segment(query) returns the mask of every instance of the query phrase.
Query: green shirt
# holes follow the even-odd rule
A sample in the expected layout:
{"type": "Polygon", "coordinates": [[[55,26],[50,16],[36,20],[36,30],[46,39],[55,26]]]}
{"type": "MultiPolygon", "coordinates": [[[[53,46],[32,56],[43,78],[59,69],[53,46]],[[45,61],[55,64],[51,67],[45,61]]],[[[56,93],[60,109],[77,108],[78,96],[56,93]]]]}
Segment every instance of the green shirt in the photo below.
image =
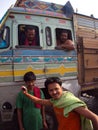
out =
{"type": "MultiPolygon", "coordinates": [[[[34,103],[32,102],[34,101],[32,101],[27,97],[22,93],[24,92],[19,92],[19,93],[16,100],[16,107],[20,109],[22,109],[23,114],[22,112],[23,118],[23,123],[25,130],[41,130],[39,129],[43,128],[42,119],[41,110],[38,108],[36,108],[34,103]]],[[[44,95],[42,91],[40,89],[41,94],[41,98],[44,98],[44,95]]],[[[33,91],[28,91],[29,94],[34,95],[33,91]]]]}

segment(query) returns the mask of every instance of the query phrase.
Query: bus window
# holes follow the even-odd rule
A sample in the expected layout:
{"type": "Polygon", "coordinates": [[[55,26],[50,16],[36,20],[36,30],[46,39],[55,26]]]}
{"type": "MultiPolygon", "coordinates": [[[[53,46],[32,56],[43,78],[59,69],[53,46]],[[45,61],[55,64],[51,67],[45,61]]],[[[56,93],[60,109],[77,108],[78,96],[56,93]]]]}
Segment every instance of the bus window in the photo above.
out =
{"type": "Polygon", "coordinates": [[[40,45],[39,38],[39,30],[37,26],[27,25],[19,25],[18,28],[18,35],[19,45],[28,46],[39,46],[40,45]]]}
{"type": "Polygon", "coordinates": [[[68,35],[68,39],[72,40],[72,38],[71,31],[66,29],[64,29],[56,28],[56,40],[58,41],[60,39],[60,35],[62,31],[65,31],[68,35]]]}
{"type": "Polygon", "coordinates": [[[57,27],[56,32],[56,49],[60,49],[69,50],[74,50],[74,44],[72,40],[71,30],[70,32],[70,30],[62,29],[58,29],[57,27]]]}
{"type": "Polygon", "coordinates": [[[10,31],[9,27],[5,27],[3,31],[0,32],[0,49],[3,49],[7,48],[10,44],[10,31]]]}
{"type": "Polygon", "coordinates": [[[51,46],[52,44],[52,39],[51,32],[51,28],[50,27],[46,27],[45,30],[46,38],[46,42],[47,46],[51,46]]]}

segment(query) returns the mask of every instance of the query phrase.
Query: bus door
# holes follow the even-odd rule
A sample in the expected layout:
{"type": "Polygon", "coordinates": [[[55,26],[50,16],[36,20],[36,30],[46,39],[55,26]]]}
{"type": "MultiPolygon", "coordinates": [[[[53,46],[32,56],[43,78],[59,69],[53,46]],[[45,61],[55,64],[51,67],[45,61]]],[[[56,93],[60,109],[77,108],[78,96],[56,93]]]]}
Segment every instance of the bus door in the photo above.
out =
{"type": "MultiPolygon", "coordinates": [[[[76,77],[77,73],[77,67],[76,69],[77,65],[76,52],[75,50],[71,51],[61,50],[56,49],[57,43],[56,45],[57,39],[57,35],[59,35],[59,30],[60,32],[61,28],[58,28],[54,25],[53,24],[49,26],[50,25],[46,24],[44,26],[45,36],[44,36],[46,43],[44,43],[46,49],[44,50],[44,54],[45,58],[44,56],[45,66],[45,70],[44,70],[46,77],[53,76],[58,76],[65,79],[65,78],[69,78],[69,79],[73,77],[76,77]]],[[[70,30],[69,31],[70,33],[70,30]]]]}

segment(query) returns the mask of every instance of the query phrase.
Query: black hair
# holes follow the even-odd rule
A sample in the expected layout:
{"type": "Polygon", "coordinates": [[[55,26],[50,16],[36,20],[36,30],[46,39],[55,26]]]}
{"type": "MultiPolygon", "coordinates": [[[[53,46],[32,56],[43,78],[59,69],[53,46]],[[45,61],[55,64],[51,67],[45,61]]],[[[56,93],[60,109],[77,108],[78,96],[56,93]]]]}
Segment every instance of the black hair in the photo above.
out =
{"type": "Polygon", "coordinates": [[[60,33],[68,33],[68,31],[64,29],[60,31],[62,32],[60,33]]]}
{"type": "Polygon", "coordinates": [[[25,31],[27,32],[29,30],[36,30],[34,26],[28,25],[25,27],[25,31]]]}
{"type": "Polygon", "coordinates": [[[52,83],[57,83],[61,86],[62,86],[62,82],[60,78],[56,77],[50,77],[48,78],[47,78],[44,84],[46,89],[48,90],[48,85],[52,83]]]}
{"type": "Polygon", "coordinates": [[[28,71],[30,72],[25,73],[24,78],[25,83],[26,82],[29,81],[36,80],[36,76],[32,71],[28,71]]]}
{"type": "Polygon", "coordinates": [[[62,31],[61,29],[60,35],[60,37],[62,33],[66,33],[68,37],[68,39],[71,39],[72,41],[71,31],[63,29],[62,31]]]}

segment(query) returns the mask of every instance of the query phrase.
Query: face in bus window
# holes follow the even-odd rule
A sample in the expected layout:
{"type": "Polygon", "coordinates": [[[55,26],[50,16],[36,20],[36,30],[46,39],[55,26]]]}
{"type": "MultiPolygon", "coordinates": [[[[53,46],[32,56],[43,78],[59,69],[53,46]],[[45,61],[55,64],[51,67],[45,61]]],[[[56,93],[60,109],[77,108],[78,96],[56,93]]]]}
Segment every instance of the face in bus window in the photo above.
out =
{"type": "Polygon", "coordinates": [[[33,41],[35,37],[35,30],[33,29],[31,30],[27,30],[26,35],[26,36],[28,40],[29,41],[33,41]]]}
{"type": "Polygon", "coordinates": [[[26,33],[25,45],[36,45],[36,39],[35,35],[36,35],[35,29],[28,29],[26,32],[26,33]]]}
{"type": "Polygon", "coordinates": [[[60,40],[63,44],[68,38],[68,34],[64,32],[62,32],[60,36],[60,40]]]}

